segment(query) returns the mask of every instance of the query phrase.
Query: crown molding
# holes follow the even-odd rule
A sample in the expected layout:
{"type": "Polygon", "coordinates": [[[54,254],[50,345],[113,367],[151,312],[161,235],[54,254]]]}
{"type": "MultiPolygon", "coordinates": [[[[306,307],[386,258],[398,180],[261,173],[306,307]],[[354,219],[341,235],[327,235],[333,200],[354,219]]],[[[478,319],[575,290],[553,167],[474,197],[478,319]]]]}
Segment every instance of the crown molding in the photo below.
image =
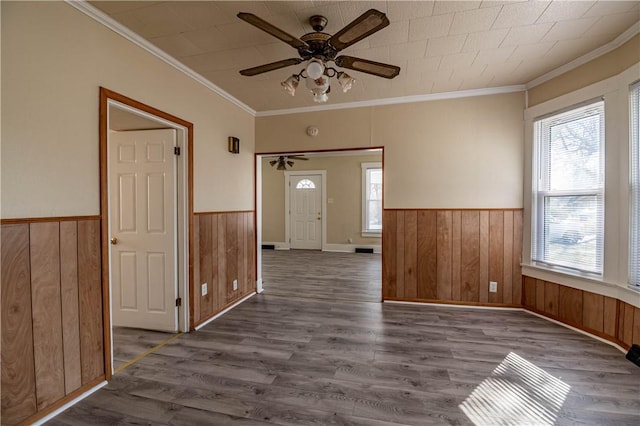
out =
{"type": "Polygon", "coordinates": [[[137,34],[116,21],[95,7],[90,4],[85,0],[65,0],[66,3],[130,41],[137,45],[158,58],[182,72],[215,93],[253,116],[256,116],[256,111],[233,96],[183,64],[137,34]]]}
{"type": "Polygon", "coordinates": [[[459,91],[428,94],[389,98],[334,104],[329,105],[276,110],[264,111],[260,111],[256,113],[256,117],[270,116],[323,111],[387,105],[423,102],[481,96],[519,92],[527,90],[524,85],[515,85],[511,86],[507,86],[459,91]]]}
{"type": "Polygon", "coordinates": [[[640,21],[634,24],[612,41],[582,56],[577,58],[572,61],[557,68],[531,81],[525,85],[527,90],[537,86],[563,74],[597,58],[618,48],[640,32],[640,21]]]}

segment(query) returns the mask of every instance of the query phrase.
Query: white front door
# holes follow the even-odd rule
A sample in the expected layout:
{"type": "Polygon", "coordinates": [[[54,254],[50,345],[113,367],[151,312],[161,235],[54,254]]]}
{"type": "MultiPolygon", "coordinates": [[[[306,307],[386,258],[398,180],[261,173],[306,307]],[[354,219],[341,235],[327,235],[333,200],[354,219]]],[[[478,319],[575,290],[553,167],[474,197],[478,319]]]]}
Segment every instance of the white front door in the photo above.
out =
{"type": "Polygon", "coordinates": [[[290,247],[293,249],[313,249],[318,250],[322,249],[322,179],[321,175],[313,175],[294,175],[290,176],[290,247]]]}
{"type": "Polygon", "coordinates": [[[176,142],[175,129],[161,130],[110,132],[108,163],[109,182],[110,272],[112,296],[112,325],[176,332],[177,328],[176,294],[177,290],[176,199],[176,159],[174,153],[176,142]]]}

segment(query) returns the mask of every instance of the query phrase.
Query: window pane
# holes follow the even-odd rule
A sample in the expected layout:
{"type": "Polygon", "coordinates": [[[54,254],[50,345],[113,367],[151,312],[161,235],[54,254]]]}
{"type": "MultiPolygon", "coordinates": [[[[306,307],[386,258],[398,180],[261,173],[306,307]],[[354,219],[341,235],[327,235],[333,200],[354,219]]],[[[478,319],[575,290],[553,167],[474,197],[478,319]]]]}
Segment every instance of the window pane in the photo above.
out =
{"type": "Polygon", "coordinates": [[[373,230],[382,230],[382,204],[381,200],[369,200],[368,203],[368,213],[367,217],[368,223],[368,229],[373,230]]]}
{"type": "Polygon", "coordinates": [[[297,189],[315,189],[315,185],[311,180],[307,179],[303,179],[297,183],[296,188],[297,189]]]}
{"type": "Polygon", "coordinates": [[[600,185],[600,139],[601,131],[599,114],[594,114],[589,116],[574,119],[550,126],[548,181],[548,190],[568,190],[596,188],[600,185]]]}
{"type": "Polygon", "coordinates": [[[544,199],[544,258],[549,262],[556,265],[578,268],[586,271],[597,272],[601,269],[602,257],[598,246],[599,222],[602,215],[602,204],[598,196],[551,196],[544,199]]]}
{"type": "Polygon", "coordinates": [[[631,146],[631,218],[629,264],[629,283],[635,285],[640,285],[640,83],[636,83],[631,90],[630,102],[631,146]]]}
{"type": "Polygon", "coordinates": [[[536,223],[532,237],[533,245],[533,260],[549,265],[564,267],[601,275],[603,266],[604,216],[604,175],[603,171],[604,157],[604,103],[600,101],[536,121],[536,144],[539,148],[538,153],[539,172],[535,211],[536,223]]]}

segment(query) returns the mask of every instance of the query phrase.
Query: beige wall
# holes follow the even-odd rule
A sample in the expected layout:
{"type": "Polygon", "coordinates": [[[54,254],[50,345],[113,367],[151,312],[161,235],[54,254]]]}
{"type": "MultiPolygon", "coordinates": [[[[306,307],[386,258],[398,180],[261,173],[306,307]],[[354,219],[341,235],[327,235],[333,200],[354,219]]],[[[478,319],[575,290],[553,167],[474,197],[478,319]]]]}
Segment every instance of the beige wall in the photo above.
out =
{"type": "Polygon", "coordinates": [[[194,211],[253,210],[253,183],[254,117],[210,91],[192,79],[63,2],[6,2],[2,1],[2,199],[1,218],[94,215],[99,213],[98,142],[98,88],[102,86],[194,123],[194,211]],[[229,134],[241,138],[241,155],[228,154],[226,145],[229,134]]]}
{"type": "MultiPolygon", "coordinates": [[[[327,182],[326,195],[332,201],[327,204],[327,244],[347,244],[350,237],[354,244],[371,245],[380,245],[381,238],[362,237],[362,182],[361,177],[362,173],[361,162],[382,162],[382,154],[375,155],[310,157],[308,161],[296,161],[292,171],[315,170],[325,170],[327,182]]],[[[270,158],[264,158],[262,165],[262,241],[267,242],[285,242],[285,196],[284,173],[269,165],[270,158]]]]}
{"type": "Polygon", "coordinates": [[[522,208],[523,168],[523,127],[524,93],[510,93],[457,99],[363,108],[260,117],[256,119],[256,151],[260,153],[385,146],[385,175],[384,208],[522,208]],[[319,135],[315,138],[306,137],[305,130],[310,124],[319,127],[319,135]]]}
{"type": "Polygon", "coordinates": [[[618,48],[589,62],[567,72],[555,78],[541,84],[533,88],[528,91],[528,100],[529,108],[533,106],[595,83],[618,74],[622,72],[640,60],[640,34],[635,36],[618,48]]]}

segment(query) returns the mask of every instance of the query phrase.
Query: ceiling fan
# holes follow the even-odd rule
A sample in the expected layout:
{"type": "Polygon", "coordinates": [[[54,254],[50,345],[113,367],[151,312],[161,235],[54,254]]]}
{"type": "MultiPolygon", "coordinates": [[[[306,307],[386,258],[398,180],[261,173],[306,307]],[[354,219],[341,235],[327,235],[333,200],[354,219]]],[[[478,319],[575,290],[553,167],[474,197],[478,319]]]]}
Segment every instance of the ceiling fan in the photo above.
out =
{"type": "Polygon", "coordinates": [[[306,86],[313,94],[315,102],[327,102],[330,89],[329,81],[331,77],[337,77],[343,91],[347,92],[352,86],[355,80],[344,72],[328,66],[327,62],[333,62],[339,67],[346,68],[381,77],[391,79],[397,76],[401,67],[346,55],[337,56],[339,52],[389,25],[389,21],[384,13],[374,9],[370,9],[333,35],[322,32],[328,21],[324,16],[316,15],[309,18],[309,23],[315,31],[296,38],[252,13],[237,13],[239,18],[264,31],[295,48],[298,52],[299,58],[290,58],[242,70],[239,73],[244,76],[252,76],[298,64],[308,61],[306,66],[299,74],[294,74],[281,84],[287,92],[293,96],[301,78],[306,79],[306,86]]]}
{"type": "Polygon", "coordinates": [[[272,167],[277,164],[276,170],[287,170],[287,165],[292,168],[294,164],[294,160],[302,160],[306,161],[309,159],[298,155],[291,155],[289,156],[280,156],[276,159],[269,161],[269,163],[272,167]]]}

